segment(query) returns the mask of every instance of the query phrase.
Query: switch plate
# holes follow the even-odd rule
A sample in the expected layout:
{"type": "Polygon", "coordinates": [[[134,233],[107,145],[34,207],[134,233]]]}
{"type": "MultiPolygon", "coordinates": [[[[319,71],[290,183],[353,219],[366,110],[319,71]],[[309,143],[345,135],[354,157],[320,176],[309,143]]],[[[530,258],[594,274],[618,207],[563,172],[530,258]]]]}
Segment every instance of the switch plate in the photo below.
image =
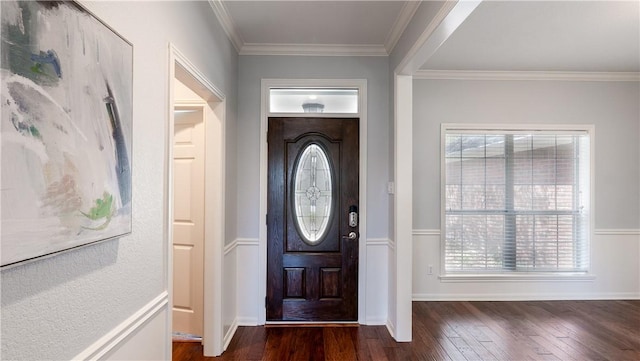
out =
{"type": "Polygon", "coordinates": [[[388,194],[394,194],[395,192],[395,186],[394,182],[388,182],[388,189],[387,187],[388,194]]]}

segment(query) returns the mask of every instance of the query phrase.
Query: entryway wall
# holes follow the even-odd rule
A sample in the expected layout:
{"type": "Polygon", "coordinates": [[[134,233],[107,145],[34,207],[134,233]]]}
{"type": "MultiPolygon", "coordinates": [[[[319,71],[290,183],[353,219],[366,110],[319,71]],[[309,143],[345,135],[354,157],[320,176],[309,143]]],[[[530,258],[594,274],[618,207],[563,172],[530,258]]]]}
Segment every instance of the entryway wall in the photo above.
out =
{"type": "Polygon", "coordinates": [[[370,324],[387,324],[389,225],[389,204],[388,183],[390,179],[389,140],[388,57],[314,57],[292,56],[239,56],[239,80],[238,99],[242,99],[242,103],[238,108],[238,189],[243,189],[238,194],[238,238],[233,247],[237,258],[237,305],[238,325],[253,325],[264,323],[264,299],[260,297],[258,290],[264,285],[265,279],[260,279],[259,258],[259,232],[260,222],[265,220],[259,216],[260,192],[260,151],[261,79],[367,79],[367,174],[361,174],[367,181],[366,207],[367,217],[367,239],[361,239],[366,245],[366,291],[361,295],[365,300],[363,314],[359,322],[370,324]]]}
{"type": "MultiPolygon", "coordinates": [[[[166,235],[163,226],[163,181],[168,115],[170,107],[168,92],[169,42],[175,44],[227,97],[227,157],[226,174],[229,194],[235,194],[235,122],[237,71],[237,53],[212,13],[209,3],[205,1],[181,2],[170,1],[152,2],[80,1],[89,10],[132,43],[134,48],[132,181],[133,193],[133,221],[131,235],[17,267],[1,272],[2,295],[1,300],[2,326],[1,351],[3,359],[81,359],[152,360],[171,359],[170,324],[167,289],[166,235]]],[[[235,197],[229,197],[227,208],[233,212],[225,220],[233,225],[227,228],[229,239],[235,239],[235,197]]]]}

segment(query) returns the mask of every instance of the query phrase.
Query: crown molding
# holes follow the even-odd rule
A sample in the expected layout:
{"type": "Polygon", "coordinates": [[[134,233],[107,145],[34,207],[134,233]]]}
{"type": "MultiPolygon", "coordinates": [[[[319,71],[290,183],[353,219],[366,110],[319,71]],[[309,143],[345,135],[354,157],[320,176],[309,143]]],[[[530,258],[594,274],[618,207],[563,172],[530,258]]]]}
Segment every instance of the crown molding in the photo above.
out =
{"type": "Polygon", "coordinates": [[[563,81],[632,81],[636,82],[640,81],[640,72],[590,72],[536,71],[485,71],[463,70],[418,70],[413,75],[414,79],[443,80],[511,80],[515,81],[530,80],[563,81]]]}
{"type": "Polygon", "coordinates": [[[302,56],[388,56],[388,55],[383,45],[357,45],[335,44],[316,44],[312,45],[304,44],[265,44],[245,43],[238,54],[243,55],[279,55],[302,56]]]}
{"type": "Polygon", "coordinates": [[[231,41],[237,52],[240,52],[244,45],[244,41],[241,36],[237,29],[235,23],[229,13],[222,0],[208,0],[211,7],[227,36],[231,41]]]}
{"type": "Polygon", "coordinates": [[[410,22],[421,3],[420,1],[409,1],[404,4],[389,33],[384,43],[384,47],[386,50],[387,54],[391,54],[401,36],[410,22]]]}

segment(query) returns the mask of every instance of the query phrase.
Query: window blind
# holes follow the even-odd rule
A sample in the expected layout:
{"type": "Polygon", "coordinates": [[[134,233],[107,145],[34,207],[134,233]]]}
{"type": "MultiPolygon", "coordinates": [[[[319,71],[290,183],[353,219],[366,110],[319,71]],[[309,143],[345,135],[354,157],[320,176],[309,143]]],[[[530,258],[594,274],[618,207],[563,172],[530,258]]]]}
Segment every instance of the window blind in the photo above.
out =
{"type": "Polygon", "coordinates": [[[472,130],[446,129],[444,136],[443,160],[444,164],[444,260],[446,273],[561,272],[585,272],[589,266],[589,226],[590,165],[589,134],[585,131],[566,131],[472,130]]]}

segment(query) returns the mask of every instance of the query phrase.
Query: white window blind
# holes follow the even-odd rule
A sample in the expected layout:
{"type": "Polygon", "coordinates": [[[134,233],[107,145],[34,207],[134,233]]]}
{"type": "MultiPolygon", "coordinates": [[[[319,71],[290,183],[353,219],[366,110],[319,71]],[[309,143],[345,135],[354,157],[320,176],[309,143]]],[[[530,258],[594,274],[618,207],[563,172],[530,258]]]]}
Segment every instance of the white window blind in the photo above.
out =
{"type": "Polygon", "coordinates": [[[587,131],[549,131],[444,129],[443,159],[444,165],[444,263],[446,273],[568,272],[586,272],[589,266],[589,252],[590,138],[587,131]]]}

